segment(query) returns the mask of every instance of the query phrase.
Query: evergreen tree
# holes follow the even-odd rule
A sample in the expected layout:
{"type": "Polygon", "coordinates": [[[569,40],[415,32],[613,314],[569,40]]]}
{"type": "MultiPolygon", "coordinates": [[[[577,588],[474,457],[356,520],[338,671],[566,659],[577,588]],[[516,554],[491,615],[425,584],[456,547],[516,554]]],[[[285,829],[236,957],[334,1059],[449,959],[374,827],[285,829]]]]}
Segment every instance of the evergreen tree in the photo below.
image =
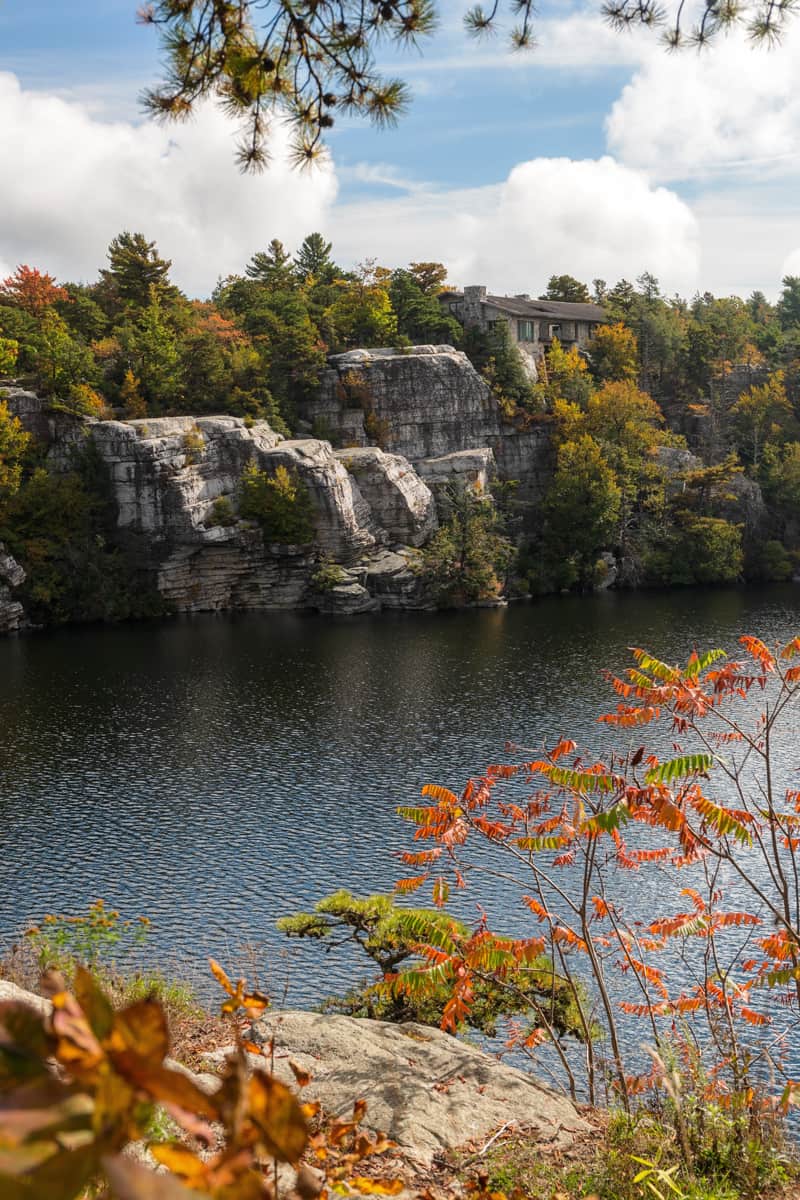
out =
{"type": "Polygon", "coordinates": [[[782,328],[787,329],[800,325],[800,276],[787,276],[782,279],[782,291],[777,306],[778,317],[782,328]]]}
{"type": "Polygon", "coordinates": [[[339,272],[331,258],[332,243],[326,242],[320,232],[311,232],[304,240],[294,258],[294,271],[301,282],[305,283],[312,279],[316,282],[326,284],[332,282],[339,272]]]}
{"type": "Polygon", "coordinates": [[[587,286],[570,275],[564,274],[559,276],[554,275],[550,277],[545,293],[539,299],[553,302],[558,301],[567,302],[586,303],[590,302],[591,297],[587,286]]]}
{"type": "Polygon", "coordinates": [[[397,270],[392,273],[389,292],[392,307],[397,316],[398,333],[416,344],[441,343],[459,346],[464,332],[459,322],[444,312],[434,294],[426,292],[410,270],[397,270]]]}
{"type": "Polygon", "coordinates": [[[169,282],[170,260],[161,259],[154,242],[148,242],[143,234],[125,231],[113,239],[108,250],[109,267],[100,271],[101,280],[100,293],[112,309],[118,312],[128,307],[143,308],[148,305],[153,294],[161,301],[177,295],[177,290],[169,282]]]}
{"type": "Polygon", "coordinates": [[[291,257],[279,239],[273,239],[269,244],[268,249],[254,254],[245,269],[247,277],[272,289],[290,289],[296,284],[291,262],[291,257]]]}

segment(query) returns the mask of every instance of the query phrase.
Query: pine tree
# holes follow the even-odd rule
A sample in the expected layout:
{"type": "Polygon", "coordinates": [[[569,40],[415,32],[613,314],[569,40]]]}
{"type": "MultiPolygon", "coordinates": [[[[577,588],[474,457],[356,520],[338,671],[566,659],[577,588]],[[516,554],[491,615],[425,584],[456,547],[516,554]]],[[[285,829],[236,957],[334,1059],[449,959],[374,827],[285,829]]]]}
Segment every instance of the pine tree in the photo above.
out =
{"type": "Polygon", "coordinates": [[[245,269],[248,277],[273,289],[282,290],[295,286],[295,280],[291,264],[291,257],[280,240],[274,239],[270,242],[267,250],[256,252],[252,257],[245,269]]]}
{"type": "Polygon", "coordinates": [[[331,258],[332,242],[326,242],[320,232],[313,232],[304,239],[294,259],[294,270],[301,282],[306,282],[312,279],[316,282],[326,284],[331,282],[337,275],[337,269],[331,258]]]}
{"type": "Polygon", "coordinates": [[[163,300],[176,295],[176,289],[170,284],[168,279],[171,261],[160,258],[155,242],[148,242],[143,234],[125,231],[113,239],[108,250],[109,267],[101,270],[101,292],[105,293],[112,307],[123,308],[128,305],[143,309],[150,303],[153,288],[158,299],[163,300]]]}

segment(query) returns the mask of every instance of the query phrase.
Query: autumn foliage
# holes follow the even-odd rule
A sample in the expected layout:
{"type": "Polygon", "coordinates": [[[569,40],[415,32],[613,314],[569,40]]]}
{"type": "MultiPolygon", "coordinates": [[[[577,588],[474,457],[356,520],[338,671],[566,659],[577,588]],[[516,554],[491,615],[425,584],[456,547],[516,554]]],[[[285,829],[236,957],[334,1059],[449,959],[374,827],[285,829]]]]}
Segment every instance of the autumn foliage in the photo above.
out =
{"type": "Polygon", "coordinates": [[[21,309],[33,317],[40,317],[45,311],[59,301],[68,300],[68,292],[56,284],[55,278],[47,273],[23,264],[19,266],[14,274],[4,279],[0,287],[0,303],[8,304],[21,309]]]}
{"type": "MultiPolygon", "coordinates": [[[[221,1011],[231,1019],[235,1044],[215,1091],[204,1092],[189,1074],[168,1061],[169,1037],[164,1011],[158,1000],[146,998],[115,1011],[92,973],[78,966],[73,994],[55,972],[44,979],[44,989],[52,1000],[52,1014],[45,1019],[24,1003],[0,1004],[0,1192],[5,1200],[68,1200],[89,1195],[118,1200],[272,1200],[277,1194],[278,1164],[295,1167],[294,1183],[285,1183],[281,1191],[297,1200],[326,1200],[332,1190],[344,1196],[392,1195],[402,1190],[402,1181],[364,1174],[363,1162],[386,1151],[392,1145],[383,1134],[368,1135],[359,1129],[367,1108],[363,1099],[356,1102],[352,1116],[339,1117],[313,1131],[310,1124],[321,1115],[318,1103],[303,1103],[294,1090],[272,1075],[273,1044],[261,1049],[242,1037],[242,1019],[258,1017],[269,1003],[266,996],[230,979],[213,959],[211,969],[227,995],[221,1011]],[[132,1142],[142,1140],[165,1173],[157,1174],[121,1152],[132,1142]],[[174,1123],[175,1137],[147,1137],[157,1105],[174,1123]]],[[[311,1082],[307,1073],[292,1065],[298,1091],[311,1082]]]]}
{"type": "MultiPolygon", "coordinates": [[[[757,637],[741,637],[742,656],[729,660],[721,650],[692,655],[683,667],[666,664],[642,649],[633,649],[633,665],[620,677],[608,676],[618,702],[598,723],[617,734],[623,748],[597,757],[582,753],[569,737],[520,763],[490,766],[458,793],[434,784],[422,789],[428,803],[398,810],[415,828],[416,849],[403,856],[417,870],[396,885],[404,895],[430,885],[435,905],[444,905],[453,889],[465,889],[476,870],[499,874],[514,887],[530,919],[530,935],[498,944],[485,914],[470,936],[442,938],[419,950],[428,960],[412,981],[418,989],[448,980],[451,997],[442,1024],[452,1027],[464,1020],[486,971],[502,975],[545,951],[566,979],[591,984],[592,998],[582,1005],[587,1036],[580,1058],[542,1022],[514,1032],[515,1043],[529,1049],[546,1042],[555,1052],[570,1092],[598,1100],[608,1083],[627,1108],[642,1091],[675,1091],[666,1063],[676,1055],[703,1059],[702,1102],[720,1105],[746,1128],[765,1107],[774,1112],[791,1104],[800,1090],[788,1054],[800,1010],[800,795],[791,767],[791,707],[800,686],[800,637],[773,652],[757,637]],[[643,915],[628,877],[636,873],[658,904],[643,915]],[[643,1068],[640,1031],[630,1027],[631,1020],[644,1020],[652,1057],[643,1068]],[[648,732],[652,747],[640,743],[648,732]]],[[[399,976],[392,986],[410,986],[399,976]]]]}

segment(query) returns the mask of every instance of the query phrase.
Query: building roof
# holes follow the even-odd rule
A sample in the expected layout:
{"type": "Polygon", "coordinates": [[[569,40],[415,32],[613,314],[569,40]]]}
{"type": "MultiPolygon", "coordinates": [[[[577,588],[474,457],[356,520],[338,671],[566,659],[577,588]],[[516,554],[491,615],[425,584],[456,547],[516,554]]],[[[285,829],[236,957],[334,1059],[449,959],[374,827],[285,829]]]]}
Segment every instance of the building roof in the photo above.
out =
{"type": "MultiPolygon", "coordinates": [[[[605,317],[604,309],[595,303],[578,303],[543,300],[513,296],[486,295],[481,301],[486,304],[515,316],[535,318],[548,317],[595,322],[602,322],[605,317]]],[[[442,298],[450,297],[463,298],[463,291],[442,293],[442,298]]]]}

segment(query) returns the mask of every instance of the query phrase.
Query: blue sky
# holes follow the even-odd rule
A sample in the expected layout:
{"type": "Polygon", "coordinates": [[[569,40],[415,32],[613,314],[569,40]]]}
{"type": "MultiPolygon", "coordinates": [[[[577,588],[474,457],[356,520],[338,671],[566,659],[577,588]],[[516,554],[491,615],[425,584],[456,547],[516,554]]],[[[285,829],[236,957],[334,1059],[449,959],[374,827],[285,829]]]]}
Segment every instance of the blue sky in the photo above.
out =
{"type": "Polygon", "coordinates": [[[232,163],[229,134],[218,113],[202,112],[193,127],[154,130],[144,123],[137,96],[160,76],[157,35],[135,21],[136,0],[0,1],[0,153],[17,167],[0,178],[0,267],[35,257],[65,277],[93,277],[109,239],[122,226],[137,226],[162,242],[184,287],[201,294],[273,235],[295,245],[312,224],[333,238],[342,262],[372,256],[392,264],[422,257],[442,258],[456,283],[485,282],[500,290],[541,290],[549,273],[566,270],[587,279],[631,277],[648,268],[661,276],[666,290],[776,291],[783,271],[800,269],[800,225],[796,208],[800,114],[794,81],[800,27],[783,49],[766,56],[730,38],[701,63],[693,53],[667,57],[646,34],[615,36],[598,17],[599,0],[541,5],[538,49],[523,55],[508,54],[502,34],[476,44],[462,33],[460,3],[445,0],[440,29],[420,53],[382,54],[387,70],[404,75],[412,87],[412,105],[396,129],[380,132],[346,119],[330,136],[331,162],[314,178],[295,178],[280,165],[258,180],[239,177],[232,163]]]}

